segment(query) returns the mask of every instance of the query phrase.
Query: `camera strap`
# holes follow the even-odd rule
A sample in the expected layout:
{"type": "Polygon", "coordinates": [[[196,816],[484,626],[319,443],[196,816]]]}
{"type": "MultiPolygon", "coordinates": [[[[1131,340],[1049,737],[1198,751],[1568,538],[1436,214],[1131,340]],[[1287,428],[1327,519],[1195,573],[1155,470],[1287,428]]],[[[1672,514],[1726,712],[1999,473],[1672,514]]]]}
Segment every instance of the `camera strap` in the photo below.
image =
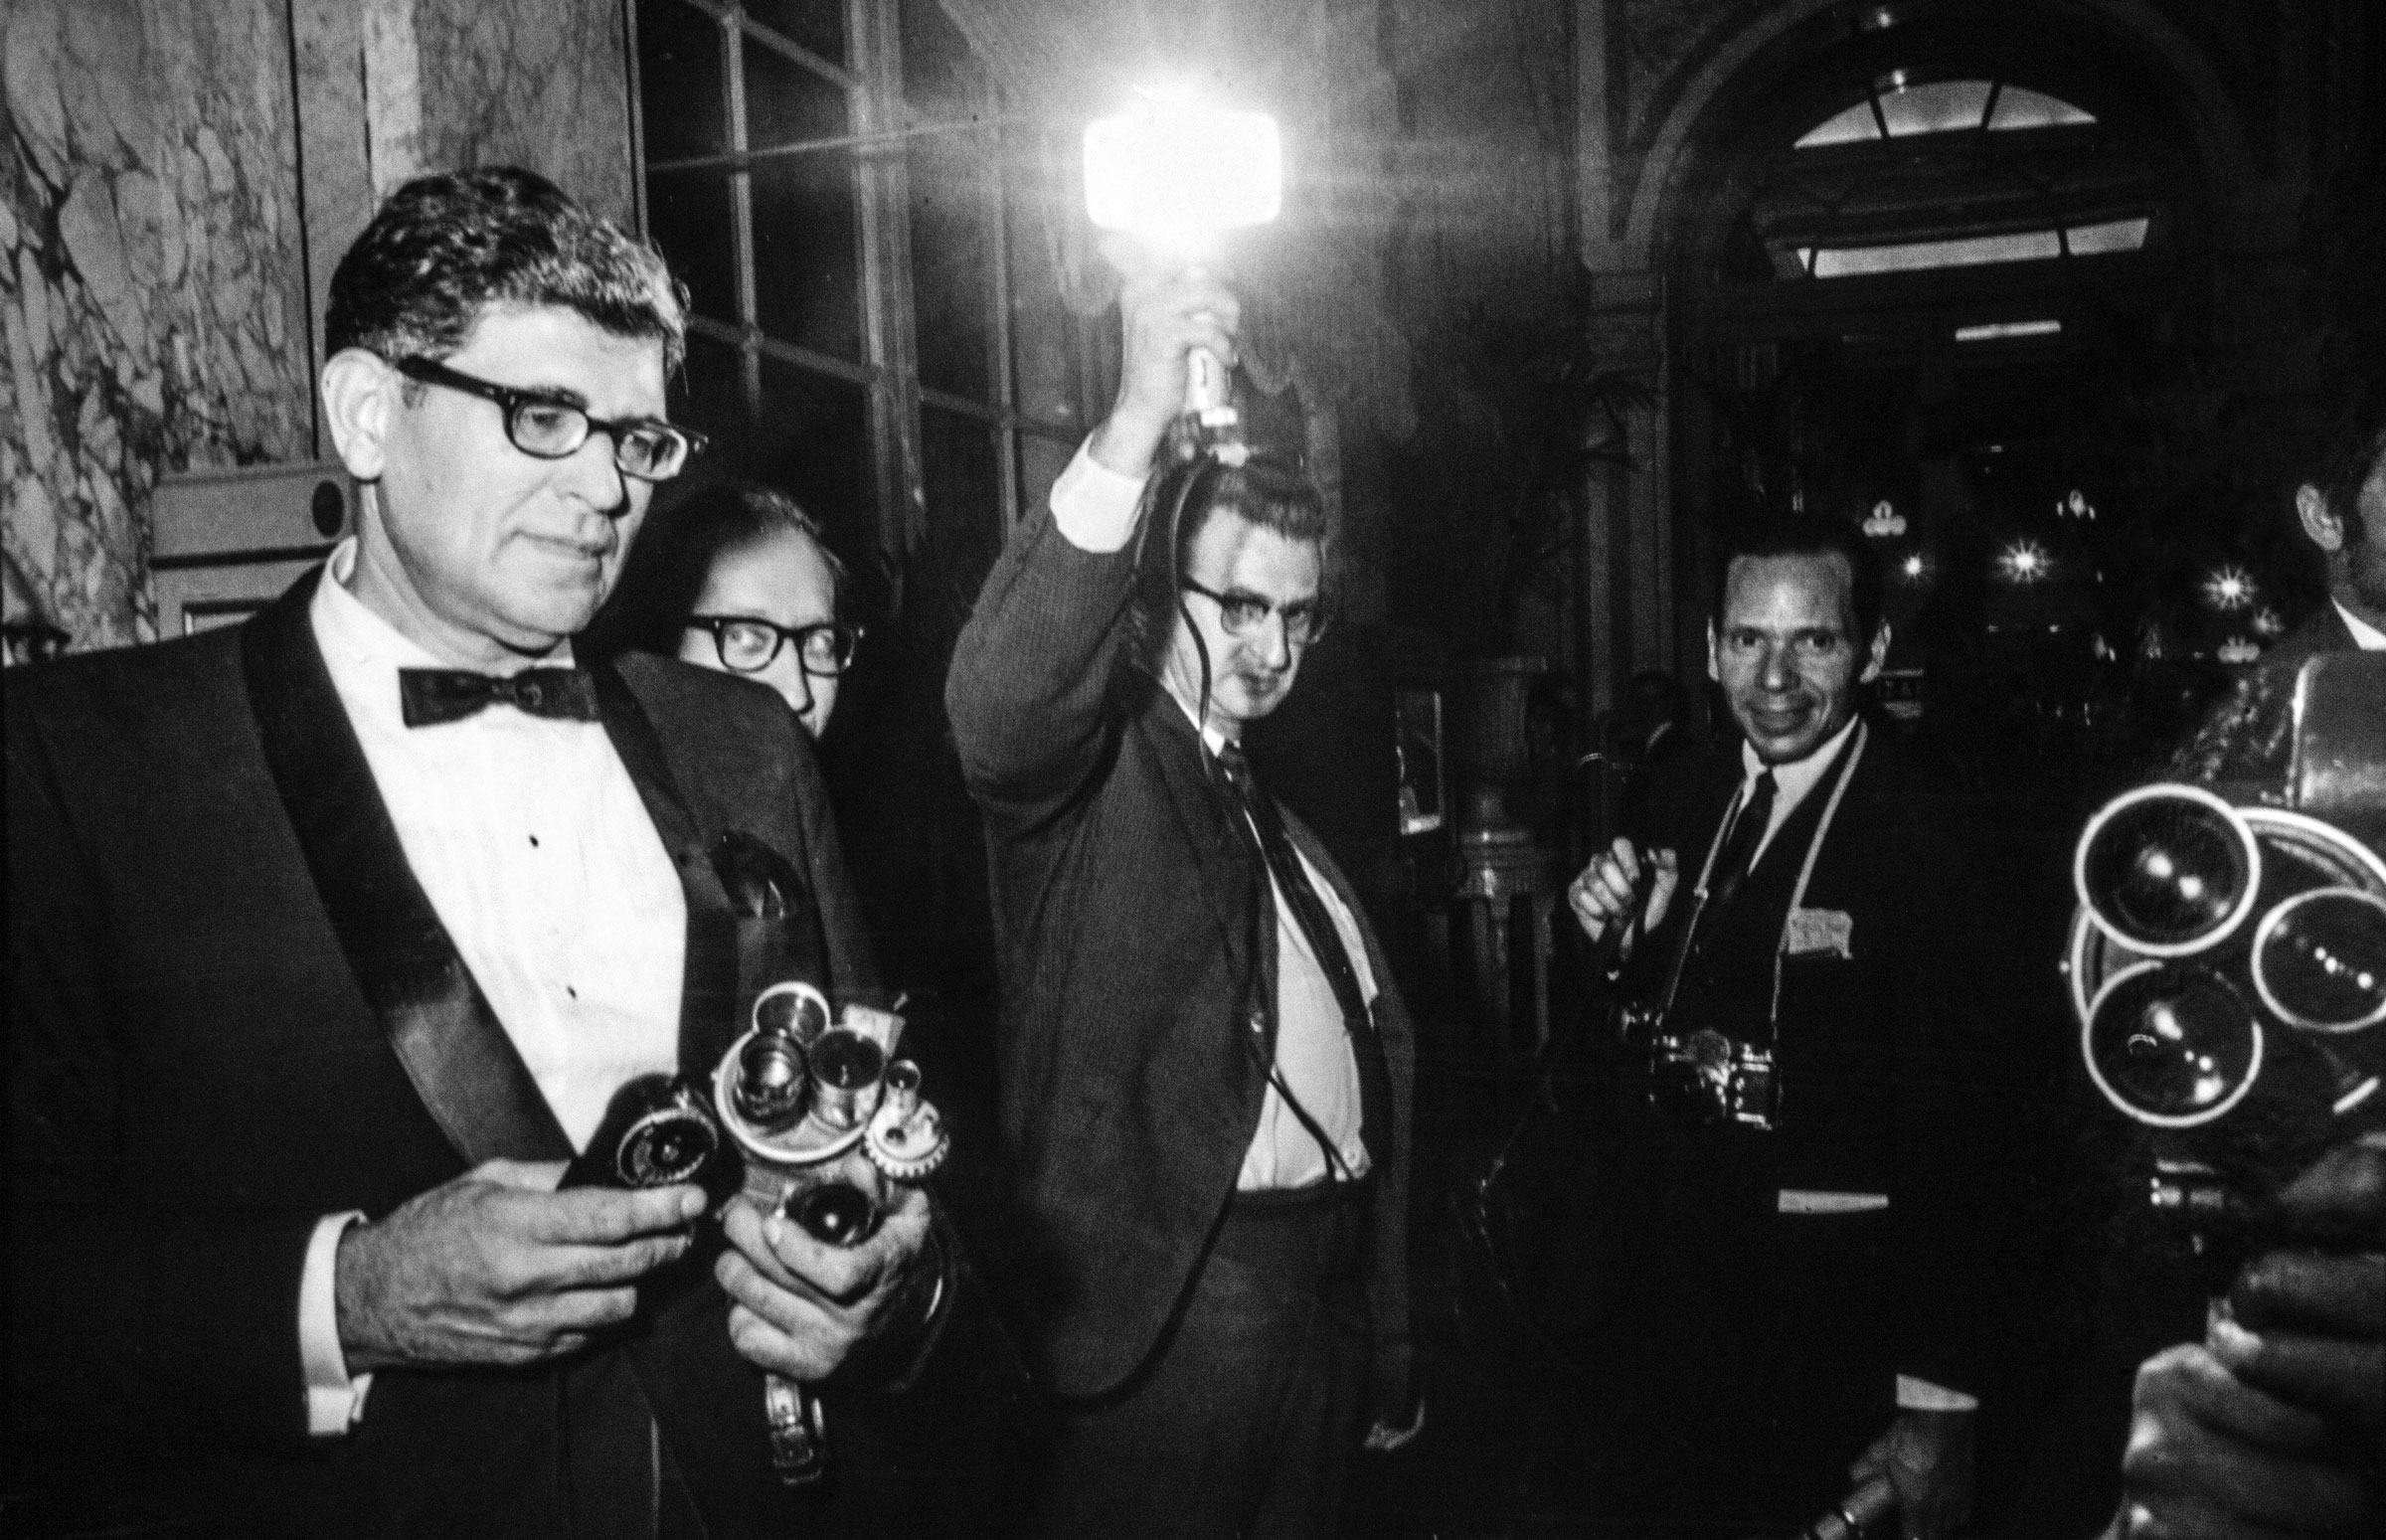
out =
{"type": "Polygon", "coordinates": [[[1789,950],[1790,928],[1801,907],[1818,857],[1868,740],[1868,726],[1859,719],[1856,732],[1837,773],[1827,801],[1808,843],[1785,914],[1783,930],[1774,951],[1772,992],[1767,1021],[1775,1043],[1779,1043],[1784,960],[1789,950]]]}
{"type": "MultiPolygon", "coordinates": [[[[1778,1044],[1784,958],[1788,951],[1790,928],[1802,903],[1820,853],[1868,740],[1869,726],[1859,718],[1853,738],[1842,756],[1820,817],[1808,839],[1774,952],[1772,987],[1767,1022],[1774,1041],[1778,1044]]],[[[1712,899],[1711,884],[1719,860],[1745,796],[1745,781],[1711,840],[1692,894],[1692,909],[1671,957],[1659,1006],[1659,1020],[1670,1017],[1682,978],[1712,899]]]]}

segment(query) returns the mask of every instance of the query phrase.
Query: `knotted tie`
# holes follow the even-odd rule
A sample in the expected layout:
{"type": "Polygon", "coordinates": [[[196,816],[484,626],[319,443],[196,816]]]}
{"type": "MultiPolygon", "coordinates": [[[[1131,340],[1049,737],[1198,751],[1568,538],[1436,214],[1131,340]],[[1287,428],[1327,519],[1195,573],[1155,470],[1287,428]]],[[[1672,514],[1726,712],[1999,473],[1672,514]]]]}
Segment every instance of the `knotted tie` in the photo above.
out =
{"type": "Polygon", "coordinates": [[[1728,905],[1749,873],[1769,825],[1777,791],[1774,773],[1767,769],[1758,775],[1741,807],[1719,856],[1709,887],[1711,907],[1718,909],[1728,905]]]}
{"type": "Polygon", "coordinates": [[[1222,746],[1218,758],[1237,824],[1285,897],[1317,962],[1325,974],[1344,1017],[1360,1084],[1362,1140],[1378,1170],[1390,1154],[1391,1092],[1388,1065],[1369,1008],[1339,932],[1291,845],[1272,798],[1258,787],[1240,746],[1230,741],[1222,746]]]}
{"type": "Polygon", "coordinates": [[[550,719],[594,722],[599,718],[593,679],[583,670],[560,667],[533,667],[505,677],[466,670],[405,668],[399,671],[403,721],[410,728],[459,721],[496,704],[507,704],[529,715],[550,719]]]}

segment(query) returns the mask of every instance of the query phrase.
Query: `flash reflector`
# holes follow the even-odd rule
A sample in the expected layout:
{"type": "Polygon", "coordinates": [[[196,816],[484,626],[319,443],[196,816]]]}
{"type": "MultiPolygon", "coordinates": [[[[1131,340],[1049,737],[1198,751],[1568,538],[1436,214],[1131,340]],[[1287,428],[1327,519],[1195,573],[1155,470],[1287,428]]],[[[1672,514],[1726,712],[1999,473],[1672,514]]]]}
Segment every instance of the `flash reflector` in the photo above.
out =
{"type": "Polygon", "coordinates": [[[1280,142],[1276,122],[1265,113],[1211,108],[1181,90],[1140,91],[1134,109],[1089,123],[1085,138],[1086,184],[1089,216],[1097,228],[1131,231],[1148,236],[1193,235],[1265,224],[1276,218],[1281,205],[1282,177],[1280,142]]]}

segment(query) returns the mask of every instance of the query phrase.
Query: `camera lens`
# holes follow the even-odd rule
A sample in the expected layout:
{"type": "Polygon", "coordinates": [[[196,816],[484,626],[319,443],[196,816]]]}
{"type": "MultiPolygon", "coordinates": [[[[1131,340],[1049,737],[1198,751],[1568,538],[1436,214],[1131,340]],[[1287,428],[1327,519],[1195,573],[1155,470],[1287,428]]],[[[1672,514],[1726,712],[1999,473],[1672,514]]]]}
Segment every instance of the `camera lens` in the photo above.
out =
{"type": "Polygon", "coordinates": [[[2222,1115],[2246,1094],[2260,1070],[2264,1047],[2261,1023],[2247,1000],[2223,977],[2207,968],[2146,962],[2114,975],[2097,997],[2085,1028],[2085,1058],[2093,1079],[2110,1101],[2136,1119],[2159,1126],[2192,1126],[2222,1115]]]}
{"type": "Polygon", "coordinates": [[[822,1034],[813,1045],[811,1064],[817,1088],[816,1110],[822,1120],[837,1128],[851,1128],[861,1121],[876,1105],[873,1093],[886,1069],[886,1054],[876,1041],[848,1029],[838,1028],[822,1034]]]}
{"type": "Polygon", "coordinates": [[[753,1014],[755,1028],[762,1033],[790,1038],[807,1045],[829,1026],[829,1011],[825,998],[808,984],[791,981],[772,986],[758,998],[753,1014]]]}
{"type": "Polygon", "coordinates": [[[690,1180],[700,1175],[717,1150],[718,1136],[710,1119],[682,1109],[656,1114],[637,1127],[622,1143],[617,1164],[627,1185],[636,1188],[659,1186],[690,1180]]]}
{"type": "Polygon", "coordinates": [[[765,1129],[778,1128],[801,1114],[807,1080],[805,1054],[790,1038],[764,1033],[751,1034],[739,1051],[736,1074],[732,1086],[732,1101],[740,1116],[765,1129]]]}
{"type": "Polygon", "coordinates": [[[2261,856],[2252,832],[2229,805],[2202,787],[2155,785],[2125,794],[2100,811],[2083,836],[2074,869],[2080,900],[2101,928],[2126,945],[2156,955],[2175,955],[2213,944],[2233,931],[2251,907],[2261,879],[2261,856]]]}
{"type": "Polygon", "coordinates": [[[2348,1032],[2386,1021],[2386,901],[2348,887],[2330,887],[2301,893],[2273,909],[2258,928],[2252,954],[2252,976],[2264,1004],[2293,1026],[2320,1032],[2348,1032]]]}
{"type": "Polygon", "coordinates": [[[827,1245],[843,1247],[859,1244],[875,1230],[879,1218],[877,1208],[863,1191],[840,1181],[789,1194],[784,1211],[807,1233],[827,1245]]]}

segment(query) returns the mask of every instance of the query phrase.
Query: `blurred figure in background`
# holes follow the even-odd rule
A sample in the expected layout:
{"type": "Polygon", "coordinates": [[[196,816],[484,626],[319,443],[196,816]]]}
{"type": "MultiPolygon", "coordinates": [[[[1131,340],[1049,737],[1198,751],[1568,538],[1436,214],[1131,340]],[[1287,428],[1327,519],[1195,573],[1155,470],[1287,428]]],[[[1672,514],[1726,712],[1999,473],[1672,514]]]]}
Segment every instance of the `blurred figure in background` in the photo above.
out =
{"type": "Polygon", "coordinates": [[[778,692],[817,742],[835,708],[840,678],[852,660],[862,632],[838,617],[846,574],[813,519],[782,493],[750,483],[726,482],[704,488],[651,521],[625,563],[620,589],[591,627],[589,645],[598,655],[634,648],[755,679],[778,692]]]}

